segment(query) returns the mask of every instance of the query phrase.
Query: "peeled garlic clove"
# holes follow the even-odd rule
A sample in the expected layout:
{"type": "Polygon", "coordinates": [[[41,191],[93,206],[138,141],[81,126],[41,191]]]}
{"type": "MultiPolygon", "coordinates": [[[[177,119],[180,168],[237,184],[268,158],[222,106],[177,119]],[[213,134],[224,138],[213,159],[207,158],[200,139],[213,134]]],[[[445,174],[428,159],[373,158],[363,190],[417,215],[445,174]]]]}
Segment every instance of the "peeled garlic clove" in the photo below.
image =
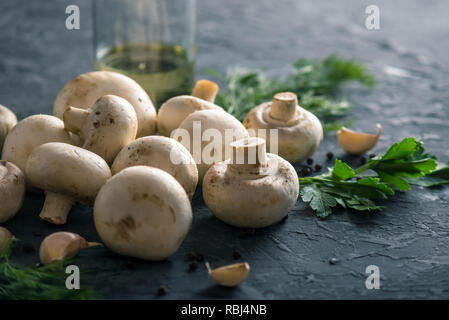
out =
{"type": "Polygon", "coordinates": [[[357,155],[361,155],[371,149],[375,146],[382,132],[382,127],[380,124],[376,124],[378,130],[379,131],[375,134],[362,133],[353,131],[344,127],[341,128],[337,133],[338,142],[343,149],[347,152],[351,154],[357,155]]]}
{"type": "Polygon", "coordinates": [[[46,237],[41,244],[40,249],[40,257],[41,263],[45,265],[53,262],[71,258],[73,257],[82,249],[100,245],[102,245],[101,243],[93,242],[87,242],[84,238],[77,234],[69,232],[56,232],[46,237]]]}
{"type": "Polygon", "coordinates": [[[249,263],[241,263],[233,264],[225,266],[215,269],[210,269],[209,263],[206,263],[206,267],[207,267],[210,275],[217,283],[223,286],[230,287],[236,286],[246,279],[249,273],[250,269],[249,263]]]}
{"type": "Polygon", "coordinates": [[[12,240],[13,236],[9,230],[3,227],[0,227],[0,255],[8,246],[10,241],[12,240]]]}

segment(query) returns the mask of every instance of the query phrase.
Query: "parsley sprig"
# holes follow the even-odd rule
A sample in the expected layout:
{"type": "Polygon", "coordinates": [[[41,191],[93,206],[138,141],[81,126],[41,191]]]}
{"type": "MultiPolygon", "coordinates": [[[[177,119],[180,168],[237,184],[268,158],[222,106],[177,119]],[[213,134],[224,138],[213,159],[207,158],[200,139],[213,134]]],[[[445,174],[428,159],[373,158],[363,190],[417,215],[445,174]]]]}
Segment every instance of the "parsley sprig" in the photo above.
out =
{"type": "Polygon", "coordinates": [[[298,178],[301,186],[300,194],[304,202],[308,202],[318,217],[325,218],[332,213],[333,208],[339,206],[365,212],[384,209],[377,202],[395,194],[395,190],[405,191],[410,189],[410,183],[428,186],[445,183],[449,183],[449,166],[444,166],[439,169],[436,157],[425,152],[422,142],[413,137],[408,137],[397,143],[393,144],[383,155],[376,156],[364,165],[354,170],[347,164],[338,159],[335,160],[334,167],[329,169],[326,173],[316,176],[298,178]]]}
{"type": "Polygon", "coordinates": [[[224,82],[224,87],[214,101],[240,120],[243,120],[247,113],[255,106],[271,99],[275,93],[286,91],[294,92],[298,97],[300,105],[313,113],[322,120],[325,130],[336,130],[342,125],[341,118],[348,115],[351,110],[351,106],[345,98],[338,95],[340,87],[345,83],[353,81],[359,82],[368,87],[372,87],[375,83],[375,78],[363,64],[351,59],[345,59],[334,56],[330,56],[322,60],[300,59],[293,64],[290,74],[284,78],[268,78],[262,70],[239,68],[232,69],[225,75],[211,69],[209,73],[224,82]]]}

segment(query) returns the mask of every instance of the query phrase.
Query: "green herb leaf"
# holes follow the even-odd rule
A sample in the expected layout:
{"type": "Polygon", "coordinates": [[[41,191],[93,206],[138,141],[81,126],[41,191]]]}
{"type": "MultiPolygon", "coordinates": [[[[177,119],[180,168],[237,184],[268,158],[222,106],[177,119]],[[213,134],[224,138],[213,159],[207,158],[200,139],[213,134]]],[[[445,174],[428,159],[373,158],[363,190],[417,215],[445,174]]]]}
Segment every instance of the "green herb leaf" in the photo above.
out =
{"type": "Polygon", "coordinates": [[[409,182],[426,186],[431,186],[449,182],[449,166],[442,166],[436,170],[437,164],[435,156],[425,152],[422,142],[411,137],[394,144],[383,154],[372,159],[366,164],[355,170],[337,158],[334,165],[329,171],[319,176],[298,178],[303,189],[301,193],[303,201],[309,202],[312,209],[316,211],[317,216],[323,218],[328,216],[337,205],[342,207],[364,212],[383,209],[384,207],[377,204],[376,201],[386,199],[395,193],[393,188],[401,191],[410,190],[409,182]],[[373,170],[378,176],[367,176],[362,173],[373,170]]]}

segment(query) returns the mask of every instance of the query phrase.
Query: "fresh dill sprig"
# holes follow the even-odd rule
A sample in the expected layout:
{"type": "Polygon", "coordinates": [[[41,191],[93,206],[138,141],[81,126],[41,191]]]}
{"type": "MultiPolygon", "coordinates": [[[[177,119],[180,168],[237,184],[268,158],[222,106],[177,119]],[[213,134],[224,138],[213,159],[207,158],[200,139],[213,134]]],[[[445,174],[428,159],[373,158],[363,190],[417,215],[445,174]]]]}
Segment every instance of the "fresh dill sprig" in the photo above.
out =
{"type": "Polygon", "coordinates": [[[217,96],[215,102],[241,121],[253,107],[259,104],[272,99],[273,95],[279,92],[288,91],[295,93],[298,97],[298,103],[304,108],[312,112],[323,121],[325,130],[337,130],[342,124],[335,122],[351,112],[351,105],[343,98],[337,97],[338,91],[342,84],[351,81],[357,81],[368,87],[372,87],[375,83],[375,78],[364,65],[358,62],[333,56],[329,56],[323,60],[300,59],[293,64],[291,72],[287,77],[279,79],[267,78],[263,70],[255,69],[236,68],[229,70],[225,76],[213,69],[208,73],[224,82],[224,88],[217,96]]]}

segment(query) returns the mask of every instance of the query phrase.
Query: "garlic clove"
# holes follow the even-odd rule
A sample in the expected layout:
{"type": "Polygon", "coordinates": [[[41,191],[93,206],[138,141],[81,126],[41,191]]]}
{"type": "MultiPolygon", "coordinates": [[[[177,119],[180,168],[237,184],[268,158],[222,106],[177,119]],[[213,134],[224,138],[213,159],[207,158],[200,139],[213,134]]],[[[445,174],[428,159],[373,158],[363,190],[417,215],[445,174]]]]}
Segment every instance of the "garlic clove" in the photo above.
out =
{"type": "Polygon", "coordinates": [[[240,263],[228,265],[215,269],[211,269],[208,263],[206,261],[206,266],[211,277],[219,284],[223,286],[230,287],[236,286],[246,279],[250,271],[250,267],[248,263],[240,263]]]}
{"type": "Polygon", "coordinates": [[[373,148],[376,144],[382,132],[382,127],[380,124],[376,124],[378,132],[375,134],[362,133],[353,131],[344,127],[341,128],[337,133],[338,142],[343,149],[348,153],[356,155],[360,155],[368,151],[373,148]]]}
{"type": "Polygon", "coordinates": [[[10,242],[12,241],[13,237],[12,233],[7,229],[3,227],[0,226],[0,254],[6,249],[8,248],[10,242]]]}
{"type": "Polygon", "coordinates": [[[40,257],[41,263],[45,265],[49,264],[53,262],[71,258],[75,256],[81,249],[87,248],[95,246],[102,246],[102,244],[97,242],[87,242],[84,238],[77,234],[69,232],[56,232],[46,237],[41,244],[40,249],[40,257]]]}

